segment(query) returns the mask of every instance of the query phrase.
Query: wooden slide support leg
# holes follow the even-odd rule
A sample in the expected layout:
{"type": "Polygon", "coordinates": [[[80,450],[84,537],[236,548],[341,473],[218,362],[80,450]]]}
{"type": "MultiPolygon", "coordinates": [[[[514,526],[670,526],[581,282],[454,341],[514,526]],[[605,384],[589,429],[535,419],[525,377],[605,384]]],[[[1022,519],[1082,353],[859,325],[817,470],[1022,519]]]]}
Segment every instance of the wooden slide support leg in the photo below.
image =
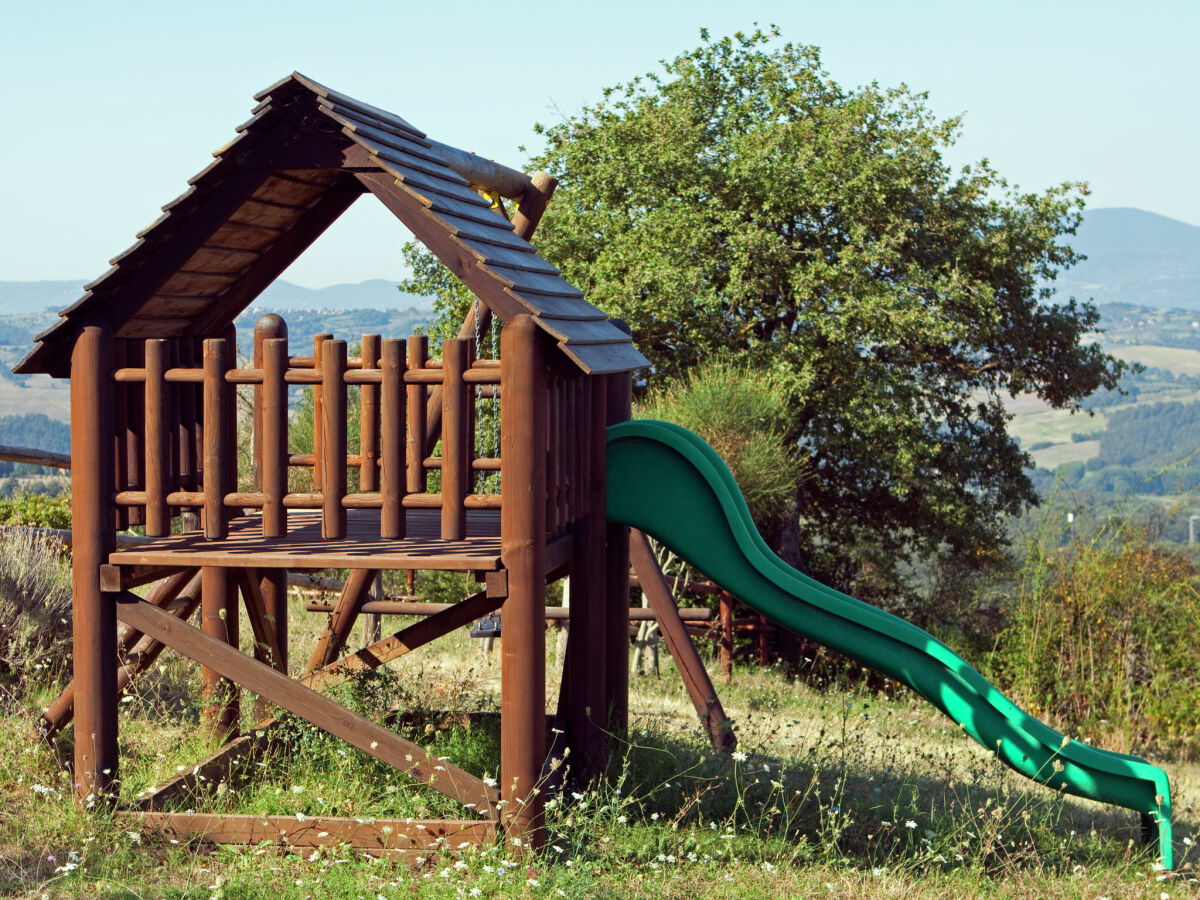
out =
{"type": "MultiPolygon", "coordinates": [[[[605,669],[605,701],[609,716],[608,729],[613,734],[623,735],[628,731],[629,649],[629,528],[621,525],[605,524],[605,610],[604,615],[606,664],[605,669]]],[[[630,372],[608,375],[605,392],[606,426],[630,419],[632,386],[630,372]]]]}
{"type": "Polygon", "coordinates": [[[304,671],[310,672],[330,664],[337,659],[346,644],[357,617],[374,581],[376,570],[364,569],[352,569],[336,604],[330,615],[328,626],[323,633],[304,671]]]}
{"type": "MultiPolygon", "coordinates": [[[[151,645],[142,640],[143,635],[134,629],[123,627],[118,632],[117,653],[126,663],[117,672],[117,692],[121,693],[131,680],[146,669],[158,655],[147,656],[151,645]],[[136,654],[134,661],[127,660],[131,654],[136,654]]],[[[180,595],[199,598],[199,580],[197,570],[190,569],[161,580],[152,588],[147,597],[147,601],[164,608],[172,604],[180,595]]],[[[74,717],[75,683],[73,679],[42,714],[39,725],[41,736],[51,742],[74,717]]]]}
{"type": "Polygon", "coordinates": [[[546,391],[544,350],[540,329],[530,316],[518,316],[506,325],[501,337],[502,382],[501,475],[505,497],[501,528],[502,559],[508,571],[508,595],[503,606],[504,627],[501,668],[501,822],[514,853],[538,847],[543,841],[543,797],[537,790],[545,755],[545,605],[546,465],[546,391]]]}
{"type": "MultiPolygon", "coordinates": [[[[202,583],[201,622],[203,633],[235,649],[239,645],[238,607],[233,587],[233,575],[230,568],[207,566],[201,569],[202,583]]],[[[222,678],[213,668],[202,666],[202,698],[205,724],[212,734],[223,742],[236,737],[240,719],[239,687],[236,682],[228,678],[222,678]]]]}
{"type": "MultiPolygon", "coordinates": [[[[272,663],[279,672],[287,673],[289,664],[288,645],[287,569],[259,569],[258,573],[259,583],[259,591],[262,597],[266,621],[274,636],[272,663]]],[[[260,696],[256,703],[256,713],[261,718],[270,714],[271,705],[260,696]]]]}
{"type": "Polygon", "coordinates": [[[736,738],[701,659],[684,626],[664,575],[659,567],[646,536],[636,529],[631,529],[629,549],[631,562],[644,592],[659,622],[663,637],[681,675],[701,722],[715,747],[731,750],[736,746],[736,738]]]}

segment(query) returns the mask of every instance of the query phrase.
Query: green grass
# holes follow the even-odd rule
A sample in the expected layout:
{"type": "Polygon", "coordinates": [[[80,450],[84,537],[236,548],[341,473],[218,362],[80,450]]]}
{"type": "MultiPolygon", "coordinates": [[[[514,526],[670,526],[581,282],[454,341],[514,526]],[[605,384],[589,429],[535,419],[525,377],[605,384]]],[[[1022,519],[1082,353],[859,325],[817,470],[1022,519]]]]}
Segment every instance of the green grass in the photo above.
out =
{"type": "MultiPolygon", "coordinates": [[[[17,896],[138,897],[628,897],[872,897],[1185,896],[1193,887],[1190,851],[1179,874],[1157,873],[1135,838],[1135,817],[1127,812],[1058,796],[1008,773],[941,716],[903,691],[820,691],[772,670],[740,670],[718,690],[739,731],[739,756],[714,752],[702,738],[678,675],[664,652],[661,676],[633,678],[630,735],[617,743],[607,784],[574,787],[548,805],[548,847],[532,859],[514,860],[501,845],[409,862],[372,860],[344,847],[292,853],[266,846],[224,850],[168,843],[74,804],[60,755],[30,738],[36,710],[54,691],[31,683],[5,693],[0,731],[0,893],[17,896]]],[[[455,814],[449,803],[333,739],[293,721],[289,740],[223,788],[183,801],[197,810],[391,816],[455,814]]],[[[477,774],[495,773],[496,730],[447,724],[432,711],[495,709],[499,680],[499,651],[488,655],[460,631],[392,664],[393,675],[364,680],[342,695],[350,704],[377,714],[396,707],[406,710],[405,733],[477,774]]],[[[165,653],[158,668],[140,681],[121,710],[124,793],[158,781],[203,755],[194,666],[165,653]]],[[[1200,768],[1167,763],[1176,787],[1177,838],[1194,840],[1199,822],[1193,810],[1200,768]]],[[[324,617],[303,612],[293,603],[294,659],[301,661],[324,617]]]]}

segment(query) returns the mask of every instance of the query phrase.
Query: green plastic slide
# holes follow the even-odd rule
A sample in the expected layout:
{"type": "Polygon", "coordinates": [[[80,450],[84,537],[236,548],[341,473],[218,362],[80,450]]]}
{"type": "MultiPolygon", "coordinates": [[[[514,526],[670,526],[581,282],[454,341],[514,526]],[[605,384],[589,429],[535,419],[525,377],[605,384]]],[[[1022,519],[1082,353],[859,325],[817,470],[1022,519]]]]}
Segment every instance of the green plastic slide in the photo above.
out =
{"type": "Polygon", "coordinates": [[[959,724],[971,737],[1019,773],[1057,790],[1137,811],[1159,831],[1159,862],[1167,869],[1173,868],[1170,792],[1165,771],[1137,757],[1101,750],[1068,738],[1022,711],[946,645],[907,621],[825,586],[788,566],[769,549],[757,531],[731,473],[715,451],[693,433],[670,423],[637,419],[608,428],[608,519],[646,532],[756,610],[780,624],[902,682],[959,724]]]}

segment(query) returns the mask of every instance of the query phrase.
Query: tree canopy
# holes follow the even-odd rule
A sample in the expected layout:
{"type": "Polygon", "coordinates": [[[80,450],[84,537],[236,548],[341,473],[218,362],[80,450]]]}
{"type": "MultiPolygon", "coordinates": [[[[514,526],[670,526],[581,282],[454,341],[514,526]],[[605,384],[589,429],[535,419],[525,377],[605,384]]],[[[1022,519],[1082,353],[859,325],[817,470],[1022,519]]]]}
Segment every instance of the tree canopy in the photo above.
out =
{"type": "MultiPolygon", "coordinates": [[[[790,395],[787,437],[804,471],[795,502],[802,550],[815,570],[849,588],[871,559],[889,571],[904,555],[940,551],[975,556],[1002,543],[1001,517],[1037,500],[1024,468],[1031,462],[1008,435],[1003,395],[1033,394],[1058,407],[1073,408],[1094,389],[1115,387],[1124,365],[1083,340],[1100,318],[1090,303],[1050,303],[1049,281],[1079,258],[1064,241],[1079,224],[1087,186],[1067,183],[1036,193],[1019,193],[985,161],[953,172],[942,156],[957,138],[960,120],[935,118],[924,95],[901,87],[842,89],[822,67],[817,48],[782,42],[775,30],[715,39],[703,32],[700,46],[663,64],[663,70],[604,91],[601,101],[540,131],[546,148],[532,163],[560,179],[537,236],[538,249],[597,305],[632,325],[635,342],[653,363],[652,382],[677,380],[703,361],[717,358],[771,374],[790,395]]],[[[437,290],[440,281],[428,259],[415,258],[415,280],[406,289],[437,290]]]]}

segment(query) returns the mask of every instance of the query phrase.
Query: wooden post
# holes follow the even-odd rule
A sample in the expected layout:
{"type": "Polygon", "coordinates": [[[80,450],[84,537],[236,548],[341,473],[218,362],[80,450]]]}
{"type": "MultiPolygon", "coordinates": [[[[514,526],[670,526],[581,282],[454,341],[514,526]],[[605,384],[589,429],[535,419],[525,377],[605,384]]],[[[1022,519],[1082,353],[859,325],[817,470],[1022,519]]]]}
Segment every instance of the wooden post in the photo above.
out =
{"type": "MultiPolygon", "coordinates": [[[[253,455],[254,477],[254,486],[256,490],[263,490],[265,485],[263,456],[264,440],[264,405],[267,401],[265,385],[254,387],[253,455]]],[[[253,334],[253,352],[252,363],[253,367],[260,370],[264,368],[264,353],[266,341],[277,339],[286,339],[288,333],[286,324],[281,317],[273,313],[268,313],[258,318],[255,324],[253,334]]],[[[287,364],[285,354],[284,368],[287,364]]]]}
{"type": "Polygon", "coordinates": [[[402,539],[405,535],[405,515],[402,505],[406,484],[405,455],[407,415],[406,391],[403,381],[405,367],[403,343],[399,340],[389,339],[382,342],[381,369],[381,413],[382,419],[380,488],[382,496],[381,523],[381,537],[387,539],[402,539]]]}
{"type": "Polygon", "coordinates": [[[544,799],[536,792],[545,753],[545,482],[546,412],[544,351],[540,329],[530,316],[515,317],[502,332],[502,479],[504,498],[501,520],[502,558],[508,573],[508,596],[503,605],[504,633],[502,644],[501,757],[502,824],[515,847],[526,849],[540,845],[544,799]]]}
{"type": "Polygon", "coordinates": [[[256,417],[258,421],[255,434],[256,467],[259,473],[259,489],[263,492],[262,525],[264,537],[281,537],[287,533],[287,511],[282,500],[287,493],[288,460],[287,431],[288,408],[285,375],[288,364],[288,343],[285,337],[266,339],[258,350],[260,354],[259,366],[263,373],[263,385],[256,389],[260,402],[256,403],[256,417]]]}
{"type": "Polygon", "coordinates": [[[71,444],[72,466],[71,493],[73,544],[72,567],[73,601],[72,628],[76,715],[74,752],[76,795],[82,800],[111,794],[118,777],[117,708],[116,674],[118,664],[115,601],[100,589],[100,568],[115,548],[115,528],[110,499],[115,491],[114,430],[114,339],[107,324],[84,326],[74,344],[71,363],[71,444]]]}
{"type": "Polygon", "coordinates": [[[204,458],[203,464],[204,524],[205,538],[222,539],[227,536],[227,517],[224,504],[224,496],[233,490],[236,473],[228,470],[229,451],[235,436],[227,433],[227,422],[232,411],[231,385],[227,385],[225,379],[228,355],[227,341],[222,338],[204,340],[203,379],[204,458]]]}
{"type": "MultiPolygon", "coordinates": [[[[604,492],[606,456],[605,435],[605,381],[603,377],[584,377],[571,394],[581,405],[574,414],[579,432],[569,437],[580,445],[574,531],[574,559],[570,579],[572,602],[570,609],[570,639],[575,645],[567,656],[569,675],[568,722],[574,772],[583,784],[603,771],[606,753],[605,727],[608,723],[608,711],[605,706],[606,683],[605,560],[606,501],[604,492]]],[[[622,647],[628,644],[628,634],[621,637],[622,647]]]]}
{"type": "MultiPolygon", "coordinates": [[[[605,669],[605,704],[609,715],[608,730],[621,736],[628,729],[628,696],[629,674],[628,670],[629,588],[629,527],[605,524],[604,605],[605,650],[607,659],[605,669]]],[[[607,375],[605,423],[611,425],[628,420],[631,414],[632,382],[630,372],[607,375]]],[[[602,496],[607,492],[606,482],[597,487],[602,496]]]]}
{"type": "MultiPolygon", "coordinates": [[[[360,386],[359,487],[360,492],[374,492],[379,490],[380,402],[381,385],[365,383],[360,386]]],[[[362,371],[378,369],[380,357],[380,335],[362,335],[361,366],[362,371]]]]}
{"type": "Polygon", "coordinates": [[[720,642],[720,664],[722,676],[729,682],[732,678],[733,650],[733,634],[734,630],[732,610],[732,596],[726,591],[721,591],[719,596],[720,624],[721,633],[720,642]]]}
{"type": "MultiPolygon", "coordinates": [[[[239,607],[231,570],[227,568],[210,566],[201,568],[202,589],[201,610],[201,628],[204,633],[233,647],[237,647],[239,642],[239,607]]],[[[226,741],[236,736],[240,717],[239,690],[235,682],[220,677],[216,671],[205,666],[201,672],[203,713],[206,726],[219,740],[226,741]]]]}
{"type": "Polygon", "coordinates": [[[473,448],[470,441],[469,415],[470,405],[463,376],[470,363],[469,348],[467,341],[455,339],[443,341],[443,389],[441,494],[442,498],[441,519],[441,537],[445,540],[463,540],[466,532],[466,512],[464,501],[468,489],[473,448]]]}
{"type": "MultiPolygon", "coordinates": [[[[425,386],[420,384],[412,384],[407,387],[407,406],[410,419],[407,440],[407,490],[411,493],[423,493],[426,489],[426,473],[424,468],[426,423],[426,407],[425,386]]],[[[427,360],[428,338],[422,335],[413,335],[408,338],[408,369],[424,369],[427,360]]]]}
{"type": "Polygon", "coordinates": [[[145,481],[146,503],[145,526],[147,537],[161,537],[170,533],[170,517],[166,499],[168,489],[167,478],[170,453],[168,448],[169,436],[166,372],[169,361],[168,341],[164,339],[152,339],[145,342],[144,422],[145,426],[145,481]]]}
{"type": "MultiPolygon", "coordinates": [[[[179,415],[176,434],[178,467],[178,483],[182,490],[192,492],[199,490],[197,453],[199,422],[197,414],[197,385],[189,383],[173,385],[177,391],[179,415]]],[[[195,365],[195,345],[193,339],[184,337],[179,340],[177,353],[180,367],[192,369],[195,365]]],[[[180,510],[181,529],[186,532],[196,530],[199,526],[197,510],[193,507],[187,507],[180,510]]]]}
{"type": "MultiPolygon", "coordinates": [[[[126,449],[125,468],[126,484],[129,489],[136,490],[143,488],[145,483],[144,436],[145,432],[144,401],[145,388],[143,384],[127,383],[126,387],[126,402],[125,437],[126,449]]],[[[124,344],[126,357],[125,364],[131,367],[143,367],[145,362],[143,341],[127,339],[119,342],[124,344]]],[[[145,525],[145,507],[131,506],[126,508],[127,526],[145,525]]]]}
{"type": "MultiPolygon", "coordinates": [[[[324,466],[323,445],[324,408],[323,384],[319,382],[313,386],[313,442],[314,464],[312,475],[314,492],[320,492],[323,488],[323,470],[324,466]]],[[[325,333],[314,335],[313,342],[314,370],[319,373],[322,371],[322,345],[334,336],[330,334],[325,333]]]]}
{"type": "Polygon", "coordinates": [[[322,379],[324,414],[323,442],[324,466],[322,493],[322,537],[326,539],[340,539],[345,537],[347,524],[346,511],[342,502],[347,490],[347,392],[344,378],[347,366],[346,342],[342,340],[329,340],[322,344],[322,379]]]}

